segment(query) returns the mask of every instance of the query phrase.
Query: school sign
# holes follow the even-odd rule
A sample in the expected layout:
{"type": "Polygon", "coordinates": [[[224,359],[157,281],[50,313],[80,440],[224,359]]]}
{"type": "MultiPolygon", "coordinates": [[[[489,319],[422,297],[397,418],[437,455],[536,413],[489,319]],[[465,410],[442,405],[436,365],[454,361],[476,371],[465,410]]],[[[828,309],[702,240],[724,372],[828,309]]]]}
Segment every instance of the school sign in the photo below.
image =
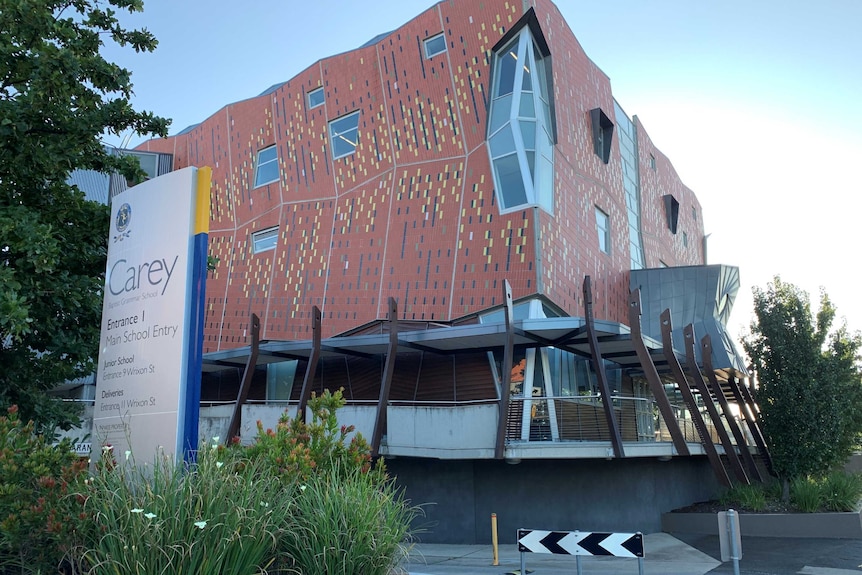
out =
{"type": "Polygon", "coordinates": [[[102,446],[111,445],[117,458],[130,451],[138,462],[150,462],[160,449],[169,455],[180,457],[197,448],[209,206],[210,169],[190,167],[155,178],[118,194],[111,202],[111,217],[92,436],[94,458],[99,456],[102,446]]]}

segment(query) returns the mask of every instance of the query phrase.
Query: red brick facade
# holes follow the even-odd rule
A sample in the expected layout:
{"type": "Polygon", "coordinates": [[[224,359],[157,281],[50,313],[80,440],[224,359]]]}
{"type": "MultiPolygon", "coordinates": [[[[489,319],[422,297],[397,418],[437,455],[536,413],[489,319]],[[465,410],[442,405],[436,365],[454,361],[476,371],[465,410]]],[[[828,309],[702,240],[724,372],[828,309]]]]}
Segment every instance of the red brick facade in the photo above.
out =
{"type": "MultiPolygon", "coordinates": [[[[373,44],[321,60],[268,93],[229,105],[182,134],[145,143],[140,149],[173,153],[175,168],[210,165],[213,169],[210,253],[221,260],[208,282],[205,352],[246,346],[250,314],[261,317],[263,339],[309,339],[312,305],[322,309],[324,338],[385,316],[387,298],[396,298],[402,319],[448,321],[501,303],[502,281],[509,280],[516,299],[540,293],[572,315],[583,315],[583,276],[592,276],[596,318],[627,323],[629,233],[618,143],[615,136],[608,165],[595,154],[589,110],[599,107],[613,120],[614,106],[609,79],[589,59],[555,6],[548,0],[530,2],[450,0],[435,5],[373,44]],[[551,52],[556,122],[554,214],[535,207],[500,214],[485,137],[493,47],[523,16],[525,8],[533,7],[551,52]],[[333,160],[327,122],[359,110],[358,143],[354,154],[333,160]],[[254,188],[257,150],[277,145],[279,181],[254,188]],[[253,255],[251,233],[278,225],[277,248],[253,255]],[[595,206],[611,216],[611,254],[599,251],[595,206]],[[427,59],[422,40],[442,31],[448,51],[427,59]],[[322,85],[326,103],[310,109],[306,93],[322,85]]],[[[648,267],[703,264],[701,205],[638,124],[643,243],[648,267]],[[662,196],[672,194],[680,203],[678,234],[669,231],[662,196]]]]}

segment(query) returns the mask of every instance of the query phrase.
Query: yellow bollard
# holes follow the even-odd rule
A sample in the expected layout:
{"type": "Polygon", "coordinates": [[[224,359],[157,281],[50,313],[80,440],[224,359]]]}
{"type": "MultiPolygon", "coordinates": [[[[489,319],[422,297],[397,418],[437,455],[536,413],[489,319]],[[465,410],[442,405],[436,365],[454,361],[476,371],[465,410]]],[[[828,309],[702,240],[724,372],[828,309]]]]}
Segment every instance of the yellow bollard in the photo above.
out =
{"type": "Polygon", "coordinates": [[[491,513],[491,531],[492,537],[493,559],[492,566],[499,566],[498,549],[497,517],[496,513],[491,513]]]}

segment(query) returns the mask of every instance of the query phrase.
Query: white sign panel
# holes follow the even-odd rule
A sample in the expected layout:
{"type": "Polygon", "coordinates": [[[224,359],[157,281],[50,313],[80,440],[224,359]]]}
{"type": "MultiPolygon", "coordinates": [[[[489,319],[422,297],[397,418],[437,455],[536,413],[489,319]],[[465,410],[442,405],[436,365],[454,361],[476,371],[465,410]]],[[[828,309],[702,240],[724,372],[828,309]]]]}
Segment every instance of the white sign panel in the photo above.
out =
{"type": "Polygon", "coordinates": [[[148,181],[119,194],[112,200],[111,219],[92,439],[95,458],[103,445],[112,445],[115,458],[121,459],[130,450],[138,463],[151,462],[160,447],[170,456],[182,453],[184,404],[186,397],[188,339],[195,195],[197,176],[196,168],[186,168],[148,181]]]}

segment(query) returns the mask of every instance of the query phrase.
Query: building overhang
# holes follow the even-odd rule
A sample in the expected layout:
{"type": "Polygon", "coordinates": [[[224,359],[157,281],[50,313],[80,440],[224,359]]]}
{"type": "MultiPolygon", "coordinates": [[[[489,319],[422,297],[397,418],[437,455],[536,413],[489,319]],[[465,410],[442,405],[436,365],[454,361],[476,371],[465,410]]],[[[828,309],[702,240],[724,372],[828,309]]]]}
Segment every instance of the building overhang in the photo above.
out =
{"type": "MultiPolygon", "coordinates": [[[[506,328],[503,322],[448,326],[399,332],[398,337],[398,348],[401,353],[426,352],[443,355],[463,354],[501,350],[506,344],[506,328]]],[[[586,320],[581,317],[553,317],[516,320],[514,324],[514,344],[516,348],[554,347],[585,357],[591,356],[586,330],[586,320]]],[[[631,329],[624,324],[607,321],[595,321],[595,328],[603,358],[611,361],[626,369],[640,370],[640,365],[631,336],[631,329]]],[[[388,353],[389,335],[385,333],[330,337],[321,341],[321,359],[341,356],[380,357],[388,353]]],[[[314,347],[311,340],[280,341],[270,340],[260,342],[256,366],[293,360],[308,360],[314,347]]],[[[203,373],[211,373],[226,369],[245,367],[251,352],[250,345],[238,348],[203,354],[203,373]]],[[[666,365],[661,343],[646,336],[644,341],[657,366],[666,365]]]]}

